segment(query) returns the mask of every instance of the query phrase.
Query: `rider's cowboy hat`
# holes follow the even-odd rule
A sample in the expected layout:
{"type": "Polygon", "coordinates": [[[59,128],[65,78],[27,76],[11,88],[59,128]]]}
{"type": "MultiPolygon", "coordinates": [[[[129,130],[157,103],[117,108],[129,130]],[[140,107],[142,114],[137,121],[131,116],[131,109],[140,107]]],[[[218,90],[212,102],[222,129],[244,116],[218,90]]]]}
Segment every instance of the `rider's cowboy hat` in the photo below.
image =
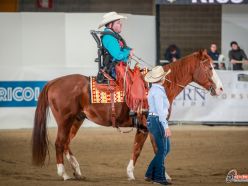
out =
{"type": "Polygon", "coordinates": [[[168,71],[164,71],[163,67],[161,66],[157,66],[155,67],[150,71],[146,74],[145,79],[146,82],[152,83],[160,81],[162,79],[170,73],[171,72],[170,68],[168,71]]]}
{"type": "Polygon", "coordinates": [[[127,17],[120,15],[115,12],[108,12],[110,13],[106,13],[103,17],[103,19],[98,28],[98,29],[107,24],[116,20],[123,19],[127,19],[127,17]]]}

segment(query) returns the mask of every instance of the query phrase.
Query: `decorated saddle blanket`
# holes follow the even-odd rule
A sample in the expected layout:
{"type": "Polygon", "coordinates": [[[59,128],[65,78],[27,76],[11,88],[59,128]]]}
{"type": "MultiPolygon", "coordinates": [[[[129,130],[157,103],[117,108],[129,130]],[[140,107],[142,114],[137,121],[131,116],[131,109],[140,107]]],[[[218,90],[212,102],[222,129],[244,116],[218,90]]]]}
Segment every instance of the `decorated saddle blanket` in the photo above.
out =
{"type": "Polygon", "coordinates": [[[106,85],[98,84],[95,76],[91,76],[90,79],[90,86],[91,102],[92,104],[97,103],[111,103],[111,91],[114,95],[114,103],[120,103],[125,101],[124,98],[124,91],[119,86],[115,84],[115,82],[114,81],[112,85],[106,85]]]}

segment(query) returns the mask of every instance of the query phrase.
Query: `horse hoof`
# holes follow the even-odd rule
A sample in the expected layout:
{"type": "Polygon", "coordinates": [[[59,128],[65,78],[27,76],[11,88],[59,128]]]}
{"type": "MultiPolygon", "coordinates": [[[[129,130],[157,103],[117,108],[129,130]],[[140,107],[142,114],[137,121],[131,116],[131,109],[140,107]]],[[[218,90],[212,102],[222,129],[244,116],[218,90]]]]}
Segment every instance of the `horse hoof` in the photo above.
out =
{"type": "Polygon", "coordinates": [[[128,181],[135,181],[135,178],[128,178],[128,181]]]}
{"type": "Polygon", "coordinates": [[[86,180],[86,177],[81,175],[79,175],[75,173],[73,173],[73,174],[75,178],[75,179],[80,180],[86,180]]]}
{"type": "Polygon", "coordinates": [[[64,181],[71,180],[73,178],[67,175],[64,175],[63,177],[64,181]]]}

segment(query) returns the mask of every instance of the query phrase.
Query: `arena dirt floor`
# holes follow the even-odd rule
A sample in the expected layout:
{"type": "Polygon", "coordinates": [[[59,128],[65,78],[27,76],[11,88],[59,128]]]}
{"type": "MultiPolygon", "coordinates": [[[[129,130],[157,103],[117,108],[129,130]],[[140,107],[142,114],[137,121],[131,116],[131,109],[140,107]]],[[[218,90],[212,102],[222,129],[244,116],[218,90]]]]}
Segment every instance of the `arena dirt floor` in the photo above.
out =
{"type": "MultiPolygon", "coordinates": [[[[144,148],[136,166],[135,171],[136,180],[131,182],[127,180],[126,171],[126,167],[129,161],[135,132],[127,134],[119,134],[114,128],[81,128],[71,147],[80,164],[84,176],[86,176],[86,180],[82,181],[77,181],[73,180],[67,181],[63,181],[57,176],[55,160],[54,141],[56,133],[56,128],[49,129],[49,133],[51,144],[51,155],[50,162],[46,167],[40,168],[31,166],[31,129],[11,130],[0,130],[0,185],[7,186],[69,186],[106,186],[129,185],[131,186],[152,185],[143,179],[146,168],[153,155],[150,139],[146,141],[144,148]]],[[[209,186],[217,186],[226,185],[225,180],[227,173],[232,169],[236,169],[239,174],[248,174],[248,127],[225,127],[191,126],[172,126],[171,151],[166,162],[167,166],[167,170],[173,179],[173,185],[198,186],[202,185],[209,186]]],[[[71,170],[68,164],[66,164],[67,171],[71,174],[71,170]]],[[[241,183],[240,185],[248,185],[248,183],[241,183]]],[[[229,185],[238,185],[237,184],[227,184],[229,185]]]]}

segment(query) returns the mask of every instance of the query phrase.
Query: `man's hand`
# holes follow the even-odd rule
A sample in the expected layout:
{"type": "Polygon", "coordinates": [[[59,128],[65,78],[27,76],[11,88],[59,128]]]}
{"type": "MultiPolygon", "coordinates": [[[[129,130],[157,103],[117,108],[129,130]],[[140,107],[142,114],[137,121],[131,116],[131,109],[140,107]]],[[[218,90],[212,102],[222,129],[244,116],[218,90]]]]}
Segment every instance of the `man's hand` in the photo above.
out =
{"type": "Polygon", "coordinates": [[[172,134],[170,128],[167,128],[165,131],[165,135],[166,137],[170,137],[172,134]]]}
{"type": "Polygon", "coordinates": [[[172,59],[172,62],[175,62],[177,60],[174,56],[172,59]]]}

